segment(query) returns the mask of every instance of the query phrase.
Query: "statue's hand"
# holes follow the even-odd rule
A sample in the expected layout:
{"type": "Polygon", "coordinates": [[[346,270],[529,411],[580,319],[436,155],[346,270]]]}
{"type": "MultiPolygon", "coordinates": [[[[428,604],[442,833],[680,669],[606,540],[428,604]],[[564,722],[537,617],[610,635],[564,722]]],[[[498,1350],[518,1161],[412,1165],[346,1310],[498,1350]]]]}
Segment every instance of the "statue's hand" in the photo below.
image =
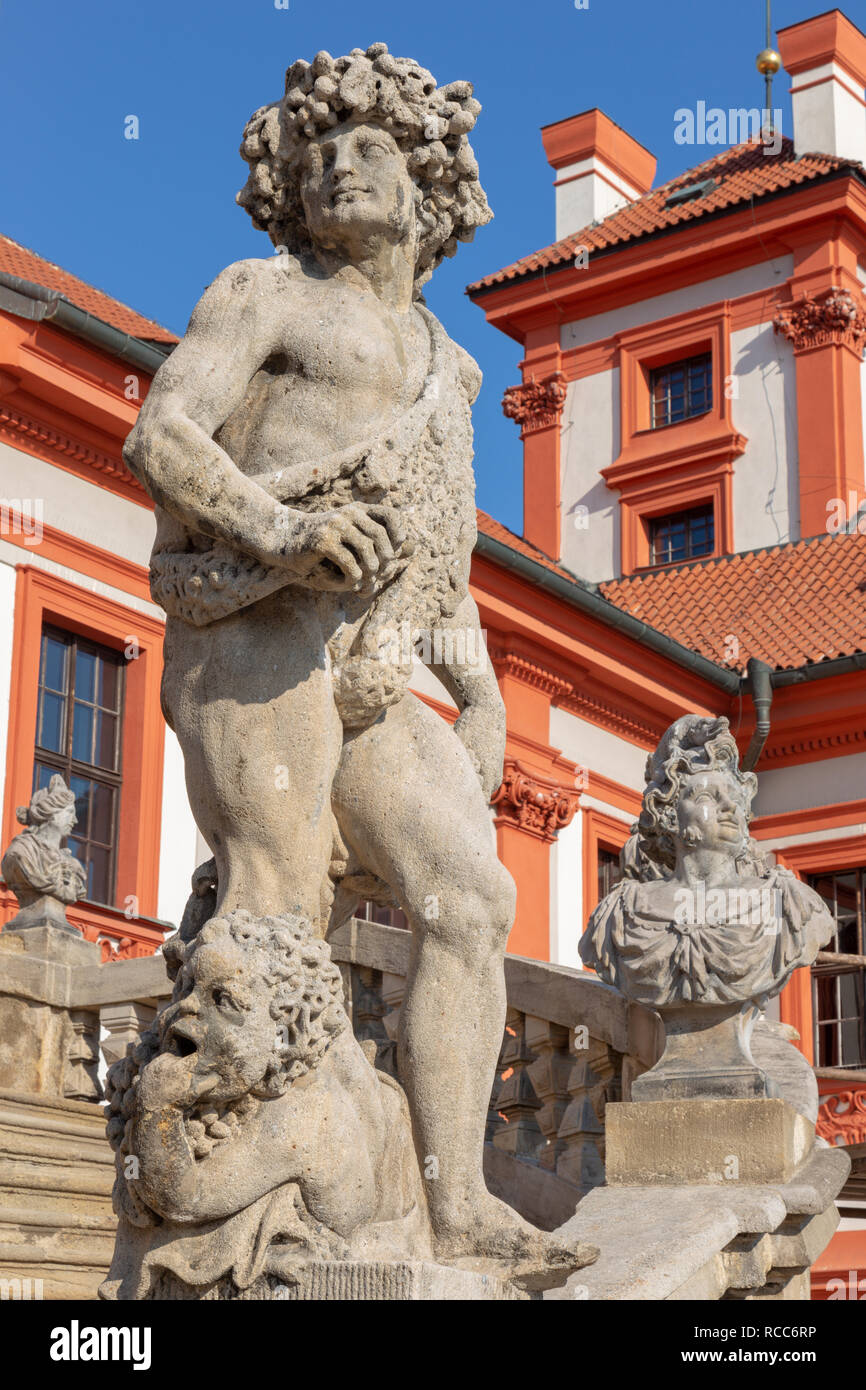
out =
{"type": "Polygon", "coordinates": [[[411,553],[411,542],[407,541],[405,528],[396,509],[387,506],[353,503],[328,512],[304,514],[299,519],[293,570],[309,585],[317,589],[339,591],[363,589],[393,568],[395,561],[411,553]]]}

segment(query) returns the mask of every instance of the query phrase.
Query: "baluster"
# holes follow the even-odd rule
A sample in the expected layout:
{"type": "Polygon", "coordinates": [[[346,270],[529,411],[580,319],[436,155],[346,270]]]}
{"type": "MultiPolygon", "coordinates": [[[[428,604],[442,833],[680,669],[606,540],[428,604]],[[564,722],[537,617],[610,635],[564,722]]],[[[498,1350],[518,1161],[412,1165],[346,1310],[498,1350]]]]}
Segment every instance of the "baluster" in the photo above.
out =
{"type": "Polygon", "coordinates": [[[537,1097],[526,1068],[534,1057],[526,1045],[524,1016],[515,1009],[508,1009],[506,1017],[506,1037],[501,1060],[504,1067],[500,1074],[501,1082],[496,1106],[506,1122],[493,1134],[493,1143],[499,1148],[514,1155],[536,1160],[543,1141],[542,1133],[536,1118],[542,1103],[537,1097]]]}
{"type": "Polygon", "coordinates": [[[559,1156],[566,1148],[565,1139],[558,1133],[570,1099],[568,1084],[574,1062],[568,1052],[569,1029],[539,1017],[527,1015],[525,1019],[525,1039],[527,1047],[536,1054],[535,1059],[525,1068],[541,1104],[536,1119],[544,1139],[539,1152],[539,1163],[543,1168],[556,1171],[559,1156]]]}
{"type": "Polygon", "coordinates": [[[100,1026],[107,1034],[101,1044],[101,1050],[107,1066],[125,1056],[129,1045],[136,1045],[141,1035],[154,1019],[156,1011],[151,1005],[135,1002],[123,1002],[100,1007],[99,1015],[100,1026]]]}

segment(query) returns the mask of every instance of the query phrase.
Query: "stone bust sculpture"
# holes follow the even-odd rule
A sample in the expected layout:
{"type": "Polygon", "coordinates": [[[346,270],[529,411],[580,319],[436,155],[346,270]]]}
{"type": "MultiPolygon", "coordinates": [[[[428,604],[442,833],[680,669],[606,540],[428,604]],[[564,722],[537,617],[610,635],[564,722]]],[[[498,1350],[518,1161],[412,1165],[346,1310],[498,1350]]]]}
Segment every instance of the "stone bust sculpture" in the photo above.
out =
{"type": "Polygon", "coordinates": [[[28,807],[17,808],[17,819],[27,827],[12,840],[0,864],[3,877],[16,896],[21,909],[6,925],[6,930],[19,930],[30,927],[48,925],[70,932],[77,931],[66,919],[66,905],[76,903],[85,893],[87,872],[63,842],[77,822],[74,795],[60,774],[53,774],[47,787],[35,791],[28,807]]]}
{"type": "Polygon", "coordinates": [[[832,934],[833,922],[821,897],[787,870],[770,864],[747,832],[758,778],[738,768],[738,750],[725,718],[710,719],[689,715],[674,722],[648,760],[641,816],[624,854],[625,876],[595,909],[579,948],[583,961],[631,999],[658,1010],[666,1023],[669,1043],[662,1061],[634,1085],[634,1098],[775,1093],[771,1082],[755,1066],[748,1047],[752,1026],[770,998],[780,992],[796,968],[809,964],[832,934]]]}
{"type": "Polygon", "coordinates": [[[488,801],[501,779],[505,734],[504,709],[467,582],[476,532],[470,408],[481,384],[478,368],[425,307],[420,290],[437,265],[491,217],[468,138],[480,108],[467,81],[438,87],[430,72],[376,44],[336,59],[324,52],[290,66],[282,99],[258,110],[247,124],[241,152],[251,171],[238,200],[273,242],[277,254],[233,264],[216,278],[193,312],[187,333],[155,378],[123,455],[156,503],[157,533],[151,564],[151,592],[167,611],[162,707],[183,748],[191,807],[214,858],[202,871],[207,890],[198,905],[218,914],[297,915],[322,935],[352,914],[362,897],[400,905],[417,940],[400,1021],[399,1056],[418,1156],[435,1156],[439,1177],[427,1190],[437,1257],[536,1257],[555,1245],[487,1191],[481,1170],[485,1116],[504,1023],[503,955],[514,912],[514,888],[490,837],[488,801]],[[434,670],[459,708],[453,729],[408,690],[412,656],[393,634],[404,627],[413,634],[442,633],[434,670]]]}

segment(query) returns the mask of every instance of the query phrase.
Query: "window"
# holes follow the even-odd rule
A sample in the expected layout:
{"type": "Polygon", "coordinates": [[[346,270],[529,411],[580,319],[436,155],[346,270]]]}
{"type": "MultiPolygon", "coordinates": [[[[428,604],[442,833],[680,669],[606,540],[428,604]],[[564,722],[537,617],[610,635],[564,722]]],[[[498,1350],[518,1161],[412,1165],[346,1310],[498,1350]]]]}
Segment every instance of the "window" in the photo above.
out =
{"type": "Polygon", "coordinates": [[[707,353],[650,370],[650,384],[652,425],[654,429],[680,422],[708,412],[712,407],[712,354],[707,353]]]}
{"type": "Polygon", "coordinates": [[[78,822],[69,838],[69,847],[87,871],[87,899],[110,905],[114,892],[118,806],[121,783],[120,759],[122,708],[123,660],[121,654],[67,632],[45,626],[41,640],[35,758],[33,791],[48,785],[53,774],[60,772],[75,795],[78,822]]]}
{"type": "Polygon", "coordinates": [[[598,850],[598,899],[599,903],[613,889],[623,876],[620,860],[619,852],[608,850],[600,846],[598,850]]]}
{"type": "Polygon", "coordinates": [[[715,545],[714,509],[711,504],[686,511],[649,519],[650,564],[655,566],[679,562],[714,553],[715,545]]]}
{"type": "Polygon", "coordinates": [[[355,914],[358,919],[403,929],[409,929],[409,921],[402,909],[379,906],[369,901],[365,901],[360,904],[355,914]]]}
{"type": "Polygon", "coordinates": [[[819,1068],[863,1068],[866,1064],[866,1024],[864,1002],[866,987],[866,955],[864,951],[864,920],[866,916],[866,867],[847,871],[812,876],[809,881],[827,904],[836,924],[834,937],[812,967],[815,1032],[815,1065],[819,1068]]]}

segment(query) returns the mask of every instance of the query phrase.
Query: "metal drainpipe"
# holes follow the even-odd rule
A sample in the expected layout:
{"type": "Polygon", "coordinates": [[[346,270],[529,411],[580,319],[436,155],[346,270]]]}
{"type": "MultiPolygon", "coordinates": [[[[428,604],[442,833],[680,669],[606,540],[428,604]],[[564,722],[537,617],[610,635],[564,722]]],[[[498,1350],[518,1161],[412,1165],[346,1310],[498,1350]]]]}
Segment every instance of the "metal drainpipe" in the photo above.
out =
{"type": "Polygon", "coordinates": [[[5,272],[0,272],[0,310],[35,322],[47,320],[118,358],[152,375],[158,370],[173,349],[172,343],[159,347],[124,333],[75,305],[60,293],[5,272]]]}
{"type": "Polygon", "coordinates": [[[752,770],[756,766],[768,738],[771,722],[771,709],[773,694],[773,669],[766,663],[752,656],[747,664],[749,688],[755,712],[755,729],[741,764],[742,770],[752,770]]]}

